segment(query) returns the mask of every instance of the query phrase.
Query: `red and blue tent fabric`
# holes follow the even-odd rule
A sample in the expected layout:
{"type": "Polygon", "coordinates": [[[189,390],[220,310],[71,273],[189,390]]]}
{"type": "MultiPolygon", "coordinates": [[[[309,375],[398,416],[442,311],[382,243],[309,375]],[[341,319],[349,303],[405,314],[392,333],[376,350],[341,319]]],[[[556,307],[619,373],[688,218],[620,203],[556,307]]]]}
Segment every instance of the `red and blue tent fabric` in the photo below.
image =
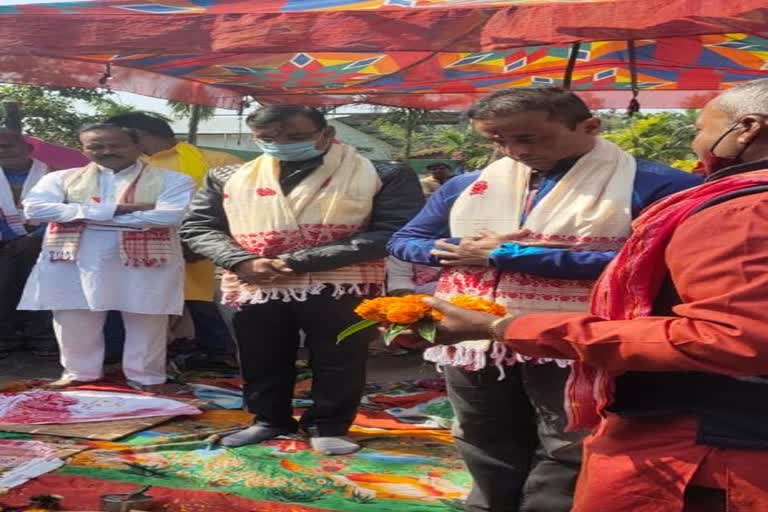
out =
{"type": "Polygon", "coordinates": [[[246,96],[265,102],[298,102],[317,105],[364,103],[436,109],[462,108],[481,95],[503,88],[537,85],[566,85],[579,92],[595,107],[625,107],[635,88],[644,107],[698,107],[716,92],[742,82],[768,76],[768,4],[763,0],[124,0],[6,0],[0,3],[0,82],[95,87],[105,83],[114,89],[227,108],[237,108],[246,96]]]}

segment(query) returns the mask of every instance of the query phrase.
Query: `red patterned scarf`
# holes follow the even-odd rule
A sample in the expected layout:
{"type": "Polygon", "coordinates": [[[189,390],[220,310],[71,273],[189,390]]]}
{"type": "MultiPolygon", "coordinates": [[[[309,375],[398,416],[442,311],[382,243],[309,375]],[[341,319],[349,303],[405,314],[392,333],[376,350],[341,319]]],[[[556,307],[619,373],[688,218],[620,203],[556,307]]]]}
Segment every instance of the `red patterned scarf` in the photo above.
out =
{"type": "MultiPolygon", "coordinates": [[[[140,231],[122,231],[120,242],[120,258],[124,265],[139,267],[153,267],[166,264],[170,256],[174,251],[171,230],[167,228],[154,228],[140,231]]],[[[45,239],[44,251],[52,261],[75,261],[86,224],[82,222],[49,223],[45,239]]],[[[143,163],[141,163],[132,171],[135,175],[117,203],[124,204],[132,204],[138,202],[155,203],[162,189],[162,176],[143,163]]],[[[99,181],[99,170],[97,165],[91,164],[78,171],[67,183],[66,201],[78,203],[96,202],[100,201],[99,181]]]]}
{"type": "MultiPolygon", "coordinates": [[[[711,201],[726,194],[755,186],[768,184],[768,170],[725,178],[672,195],[652,205],[633,223],[633,233],[617,256],[606,269],[596,284],[592,294],[590,312],[594,315],[609,320],[624,320],[650,316],[656,299],[669,271],[665,258],[665,251],[678,226],[701,207],[711,201]]],[[[577,362],[572,365],[572,372],[566,388],[566,408],[569,418],[569,431],[595,427],[600,419],[601,411],[613,401],[613,376],[604,371],[577,362]]]]}

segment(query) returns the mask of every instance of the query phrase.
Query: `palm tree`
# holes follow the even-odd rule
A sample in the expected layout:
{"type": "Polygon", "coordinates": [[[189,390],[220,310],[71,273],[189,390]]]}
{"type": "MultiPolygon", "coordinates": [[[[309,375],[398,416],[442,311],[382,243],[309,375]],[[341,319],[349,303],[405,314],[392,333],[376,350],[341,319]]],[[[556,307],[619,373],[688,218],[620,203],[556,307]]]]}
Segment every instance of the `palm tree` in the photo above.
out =
{"type": "Polygon", "coordinates": [[[215,107],[187,103],[173,100],[169,100],[167,103],[172,112],[173,117],[179,120],[188,119],[188,142],[192,144],[196,144],[199,123],[213,118],[215,114],[215,107]]]}

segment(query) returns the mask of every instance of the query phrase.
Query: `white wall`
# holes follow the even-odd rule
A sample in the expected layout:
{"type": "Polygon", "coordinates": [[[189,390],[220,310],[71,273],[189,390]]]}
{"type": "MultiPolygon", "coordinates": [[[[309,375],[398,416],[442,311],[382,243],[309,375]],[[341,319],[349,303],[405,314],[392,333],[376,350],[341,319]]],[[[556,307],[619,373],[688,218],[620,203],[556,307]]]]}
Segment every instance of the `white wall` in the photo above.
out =
{"type": "MultiPolygon", "coordinates": [[[[207,147],[248,151],[257,151],[257,147],[253,144],[251,135],[246,126],[242,128],[242,134],[238,134],[237,122],[233,118],[232,122],[222,123],[222,120],[211,120],[214,122],[202,123],[197,138],[197,144],[207,147]]],[[[373,160],[391,160],[394,153],[394,148],[386,142],[371,136],[359,130],[334,120],[329,120],[329,124],[335,127],[338,139],[357,148],[363,156],[373,160]]],[[[181,128],[181,124],[174,123],[174,127],[179,138],[185,138],[186,134],[181,128]]]]}

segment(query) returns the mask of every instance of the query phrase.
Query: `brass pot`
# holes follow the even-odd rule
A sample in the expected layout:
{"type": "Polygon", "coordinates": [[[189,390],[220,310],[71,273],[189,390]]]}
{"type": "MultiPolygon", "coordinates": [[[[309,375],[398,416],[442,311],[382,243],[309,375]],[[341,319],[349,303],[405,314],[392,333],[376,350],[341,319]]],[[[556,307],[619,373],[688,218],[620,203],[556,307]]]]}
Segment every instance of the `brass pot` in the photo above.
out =
{"type": "Polygon", "coordinates": [[[133,510],[144,511],[150,511],[154,497],[143,494],[128,494],[111,494],[101,496],[101,510],[108,512],[129,512],[133,510]]]}

